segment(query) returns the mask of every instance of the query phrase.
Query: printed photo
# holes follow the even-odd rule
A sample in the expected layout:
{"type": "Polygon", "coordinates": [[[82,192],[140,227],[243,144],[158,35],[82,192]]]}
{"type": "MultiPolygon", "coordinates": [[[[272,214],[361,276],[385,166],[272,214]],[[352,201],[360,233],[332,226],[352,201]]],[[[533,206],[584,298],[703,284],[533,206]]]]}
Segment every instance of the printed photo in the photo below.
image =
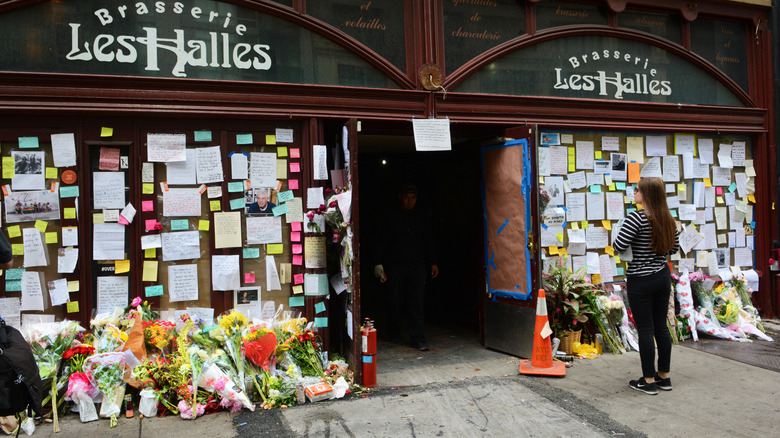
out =
{"type": "Polygon", "coordinates": [[[256,318],[260,318],[262,310],[261,303],[261,288],[258,286],[248,286],[234,290],[234,309],[235,309],[241,312],[249,319],[256,318]]]}
{"type": "Polygon", "coordinates": [[[256,189],[249,190],[245,192],[246,202],[245,213],[255,215],[268,214],[272,214],[272,209],[277,205],[271,201],[274,191],[270,188],[254,188],[256,189]]]}
{"type": "Polygon", "coordinates": [[[14,159],[14,177],[12,180],[12,190],[44,190],[45,186],[44,171],[45,173],[44,158],[44,152],[13,151],[11,154],[14,159]]]}
{"type": "Polygon", "coordinates": [[[614,181],[627,181],[627,155],[622,153],[610,153],[610,169],[611,179],[614,181]]]}
{"type": "Polygon", "coordinates": [[[542,132],[541,135],[541,142],[542,146],[553,146],[560,145],[560,134],[556,133],[542,132]]]}
{"type": "Polygon", "coordinates": [[[57,193],[46,190],[42,191],[28,192],[15,192],[5,197],[6,211],[6,221],[9,223],[16,223],[40,220],[56,220],[60,219],[59,197],[57,193]]]}

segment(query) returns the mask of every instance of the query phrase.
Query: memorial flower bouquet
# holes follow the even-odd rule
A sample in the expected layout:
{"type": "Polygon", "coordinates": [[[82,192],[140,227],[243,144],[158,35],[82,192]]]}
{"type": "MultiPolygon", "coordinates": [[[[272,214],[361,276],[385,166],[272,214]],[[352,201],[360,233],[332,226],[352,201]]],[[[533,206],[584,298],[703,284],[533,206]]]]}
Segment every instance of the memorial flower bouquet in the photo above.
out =
{"type": "Polygon", "coordinates": [[[87,358],[84,364],[84,372],[87,376],[92,384],[98,388],[104,395],[103,400],[105,407],[105,413],[110,416],[110,427],[114,428],[117,424],[116,415],[120,412],[120,408],[117,398],[118,390],[123,384],[123,376],[124,372],[125,358],[122,353],[114,352],[95,354],[87,358]]]}
{"type": "Polygon", "coordinates": [[[573,273],[567,268],[565,256],[560,256],[552,262],[549,271],[543,274],[542,282],[548,305],[548,313],[552,318],[554,334],[559,337],[563,336],[564,332],[581,330],[594,311],[591,305],[594,301],[598,290],[586,276],[586,268],[584,267],[573,273]]]}
{"type": "Polygon", "coordinates": [[[245,361],[242,349],[243,345],[242,331],[248,325],[245,316],[239,312],[234,310],[227,314],[220,316],[218,325],[224,332],[224,345],[229,357],[238,373],[236,384],[241,390],[246,391],[244,380],[245,376],[245,361]]]}
{"type": "Polygon", "coordinates": [[[603,336],[604,341],[613,353],[618,354],[624,353],[625,349],[620,338],[620,327],[621,327],[624,304],[620,297],[614,294],[599,294],[595,299],[592,308],[594,303],[597,310],[594,320],[594,324],[603,336]]]}

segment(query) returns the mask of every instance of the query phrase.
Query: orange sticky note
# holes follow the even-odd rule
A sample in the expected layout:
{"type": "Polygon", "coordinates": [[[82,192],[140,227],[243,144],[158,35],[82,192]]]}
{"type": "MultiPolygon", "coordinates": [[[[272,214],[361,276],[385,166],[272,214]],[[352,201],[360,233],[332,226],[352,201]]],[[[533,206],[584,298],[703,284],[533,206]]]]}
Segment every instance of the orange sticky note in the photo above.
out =
{"type": "Polygon", "coordinates": [[[712,184],[710,178],[704,178],[703,180],[705,184],[705,187],[712,187],[712,184]]]}
{"type": "Polygon", "coordinates": [[[634,162],[630,162],[628,165],[628,183],[638,183],[640,179],[640,167],[639,163],[634,162]]]}
{"type": "Polygon", "coordinates": [[[567,256],[567,252],[566,248],[560,247],[562,248],[559,248],[558,254],[563,256],[567,256]]]}

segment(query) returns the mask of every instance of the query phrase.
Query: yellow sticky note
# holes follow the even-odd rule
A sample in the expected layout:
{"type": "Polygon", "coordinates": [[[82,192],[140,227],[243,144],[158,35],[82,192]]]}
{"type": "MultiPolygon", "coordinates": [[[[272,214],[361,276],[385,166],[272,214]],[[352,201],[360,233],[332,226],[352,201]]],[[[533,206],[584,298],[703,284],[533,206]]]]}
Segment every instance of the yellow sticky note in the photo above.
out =
{"type": "Polygon", "coordinates": [[[112,137],[113,135],[113,128],[109,127],[102,127],[100,136],[103,137],[112,137]]]}
{"type": "Polygon", "coordinates": [[[76,208],[72,208],[68,207],[70,208],[64,208],[64,212],[63,215],[64,219],[76,219],[76,208]]]}
{"type": "Polygon", "coordinates": [[[612,229],[611,225],[611,221],[609,220],[602,220],[603,227],[607,230],[611,230],[612,229]]]}
{"type": "Polygon", "coordinates": [[[587,229],[588,227],[588,221],[586,220],[582,221],[581,222],[581,228],[583,229],[587,229]]]}
{"type": "Polygon", "coordinates": [[[283,244],[268,244],[267,249],[267,254],[282,254],[283,252],[283,244]]]}
{"type": "Polygon", "coordinates": [[[288,155],[288,150],[286,146],[281,146],[277,147],[277,156],[280,158],[287,157],[288,155]]]}
{"type": "Polygon", "coordinates": [[[71,280],[73,281],[68,281],[68,291],[71,292],[77,292],[81,289],[80,288],[79,280],[71,280]]]}
{"type": "Polygon", "coordinates": [[[35,225],[34,225],[39,231],[44,232],[46,231],[48,224],[48,222],[39,220],[36,220],[35,225]]]}
{"type": "Polygon", "coordinates": [[[549,246],[549,254],[552,255],[557,255],[558,253],[558,246],[549,246]]]}
{"type": "Polygon", "coordinates": [[[142,193],[145,194],[154,194],[154,184],[152,183],[143,183],[142,186],[142,193]]]}
{"type": "Polygon", "coordinates": [[[539,184],[543,185],[545,184],[544,180],[545,182],[544,176],[539,176],[539,184]]]}
{"type": "Polygon", "coordinates": [[[5,179],[13,179],[15,176],[15,164],[14,157],[10,156],[8,157],[4,156],[2,159],[2,177],[5,179]]]}
{"type": "Polygon", "coordinates": [[[71,301],[66,304],[68,314],[69,313],[74,313],[79,312],[79,305],[78,301],[71,301]]]}
{"type": "Polygon", "coordinates": [[[53,244],[58,243],[58,233],[56,232],[49,232],[45,233],[45,242],[48,244],[53,244]]]}
{"type": "Polygon", "coordinates": [[[595,151],[594,153],[595,159],[602,159],[602,151],[595,151]]]}
{"type": "Polygon", "coordinates": [[[13,225],[15,226],[10,226],[7,228],[9,237],[13,238],[21,236],[20,226],[18,225],[13,225]]]}
{"type": "Polygon", "coordinates": [[[292,286],[293,294],[302,294],[303,292],[303,286],[299,285],[292,286]]]}
{"type": "Polygon", "coordinates": [[[267,134],[265,137],[265,141],[267,145],[275,145],[276,143],[276,138],[274,134],[267,134]]]}
{"type": "Polygon", "coordinates": [[[717,203],[719,204],[723,204],[724,202],[724,198],[721,196],[717,196],[717,203]]]}
{"type": "Polygon", "coordinates": [[[705,187],[712,187],[711,179],[709,178],[704,178],[703,180],[705,184],[705,187]]]}
{"type": "Polygon", "coordinates": [[[562,242],[564,237],[563,233],[557,233],[557,239],[562,242]]]}
{"type": "Polygon", "coordinates": [[[210,221],[201,219],[200,221],[199,219],[199,224],[198,229],[201,231],[209,231],[210,227],[210,221]]]}
{"type": "Polygon", "coordinates": [[[115,263],[115,274],[124,273],[129,272],[130,268],[130,261],[128,260],[116,260],[115,263]]]}
{"type": "Polygon", "coordinates": [[[24,255],[24,246],[23,244],[15,243],[16,244],[12,244],[12,255],[24,255]]]}
{"type": "Polygon", "coordinates": [[[748,194],[748,198],[749,202],[754,203],[756,203],[755,195],[753,194],[748,194]]]}
{"type": "Polygon", "coordinates": [[[578,222],[574,221],[570,223],[573,230],[577,230],[579,229],[579,225],[578,222]]]}
{"type": "Polygon", "coordinates": [[[608,186],[608,190],[610,191],[614,191],[616,190],[616,186],[614,182],[612,183],[608,186]]]}
{"type": "Polygon", "coordinates": [[[678,184],[678,191],[684,192],[685,190],[686,192],[686,186],[683,182],[682,184],[678,184]]]}
{"type": "Polygon", "coordinates": [[[606,254],[613,256],[614,256],[614,248],[611,246],[606,246],[605,249],[606,254]]]}
{"type": "Polygon", "coordinates": [[[620,264],[621,262],[620,257],[616,255],[614,256],[616,264],[620,264]]]}
{"type": "Polygon", "coordinates": [[[575,172],[576,170],[576,164],[571,162],[570,162],[568,166],[568,171],[571,172],[575,172]]]}
{"type": "Polygon", "coordinates": [[[221,201],[217,199],[218,200],[211,200],[210,203],[210,211],[220,211],[221,209],[221,201]]]}
{"type": "Polygon", "coordinates": [[[148,248],[144,250],[145,252],[145,258],[156,258],[156,248],[148,248]]]}
{"type": "Polygon", "coordinates": [[[147,282],[147,281],[152,282],[156,282],[158,274],[158,261],[154,260],[145,260],[143,264],[143,268],[142,281],[147,282]]]}
{"type": "Polygon", "coordinates": [[[101,213],[93,213],[93,223],[96,224],[103,224],[104,222],[104,215],[101,211],[101,213]]]}
{"type": "Polygon", "coordinates": [[[58,177],[58,169],[55,167],[46,167],[45,176],[46,179],[57,179],[58,177]]]}
{"type": "Polygon", "coordinates": [[[602,283],[601,279],[600,274],[592,274],[591,280],[592,284],[600,284],[602,283]]]}
{"type": "Polygon", "coordinates": [[[559,248],[559,250],[558,254],[563,256],[567,256],[567,252],[566,248],[559,248]]]}

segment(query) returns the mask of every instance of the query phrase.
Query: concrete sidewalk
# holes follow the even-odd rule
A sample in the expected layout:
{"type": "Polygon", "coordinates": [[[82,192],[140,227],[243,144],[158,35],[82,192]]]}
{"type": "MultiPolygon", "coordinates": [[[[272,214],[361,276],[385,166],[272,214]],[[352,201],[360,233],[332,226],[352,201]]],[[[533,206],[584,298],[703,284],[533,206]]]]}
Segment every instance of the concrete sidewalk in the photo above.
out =
{"type": "Polygon", "coordinates": [[[437,329],[430,338],[431,351],[422,353],[405,346],[380,342],[378,358],[378,389],[366,396],[299,406],[283,410],[215,414],[188,421],[175,417],[120,420],[118,428],[110,429],[106,420],[81,425],[77,415],[68,415],[62,421],[62,434],[52,434],[50,424],[39,427],[35,437],[91,436],[126,437],[195,436],[217,437],[368,436],[484,436],[590,437],[611,436],[684,437],[718,436],[737,437],[775,436],[780,428],[780,373],[756,367],[679,345],[673,347],[672,364],[673,391],[649,396],[630,389],[627,382],[640,375],[639,354],[634,352],[623,355],[606,354],[595,360],[577,359],[564,378],[544,378],[518,375],[519,359],[480,347],[475,334],[452,329],[437,329]]]}

